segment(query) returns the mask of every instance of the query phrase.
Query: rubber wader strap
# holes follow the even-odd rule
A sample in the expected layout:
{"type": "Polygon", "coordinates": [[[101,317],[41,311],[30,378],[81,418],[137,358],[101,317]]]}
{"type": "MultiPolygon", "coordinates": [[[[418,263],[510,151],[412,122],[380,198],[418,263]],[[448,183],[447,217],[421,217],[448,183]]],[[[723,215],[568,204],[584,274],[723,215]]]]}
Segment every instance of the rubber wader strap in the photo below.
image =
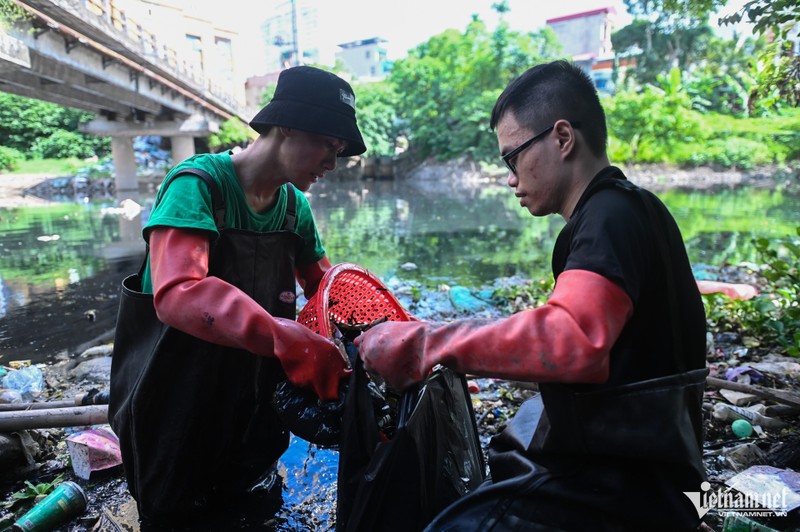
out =
{"type": "Polygon", "coordinates": [[[296,227],[297,212],[296,205],[296,194],[294,186],[290,183],[287,183],[287,208],[283,226],[282,225],[282,230],[294,232],[296,227]]]}
{"type": "MultiPolygon", "coordinates": [[[[222,195],[218,185],[212,176],[203,170],[196,168],[187,168],[182,170],[178,173],[163,186],[167,187],[177,177],[181,175],[191,174],[201,178],[206,183],[209,188],[212,200],[212,210],[214,213],[214,220],[219,232],[225,227],[225,220],[226,206],[222,195]]],[[[140,278],[143,277],[149,254],[149,243],[146,243],[146,251],[141,265],[139,271],[140,278]]]]}
{"type": "Polygon", "coordinates": [[[188,174],[196,175],[205,181],[209,188],[212,198],[212,209],[214,213],[214,219],[218,230],[225,228],[225,220],[226,206],[222,195],[216,182],[210,174],[198,168],[187,168],[180,171],[176,176],[188,174]]]}

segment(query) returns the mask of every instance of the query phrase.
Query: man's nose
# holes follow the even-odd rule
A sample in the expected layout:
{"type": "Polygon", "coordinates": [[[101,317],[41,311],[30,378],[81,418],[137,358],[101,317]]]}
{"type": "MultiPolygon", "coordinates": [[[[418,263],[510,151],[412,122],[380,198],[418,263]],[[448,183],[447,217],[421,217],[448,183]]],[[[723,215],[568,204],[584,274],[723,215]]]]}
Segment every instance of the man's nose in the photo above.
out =
{"type": "Polygon", "coordinates": [[[326,171],[331,171],[335,170],[337,163],[337,158],[335,152],[333,155],[329,155],[325,160],[323,163],[323,167],[324,167],[326,171]]]}
{"type": "Polygon", "coordinates": [[[515,188],[519,182],[518,178],[517,177],[513,172],[509,171],[507,182],[508,186],[512,188],[515,188]]]}

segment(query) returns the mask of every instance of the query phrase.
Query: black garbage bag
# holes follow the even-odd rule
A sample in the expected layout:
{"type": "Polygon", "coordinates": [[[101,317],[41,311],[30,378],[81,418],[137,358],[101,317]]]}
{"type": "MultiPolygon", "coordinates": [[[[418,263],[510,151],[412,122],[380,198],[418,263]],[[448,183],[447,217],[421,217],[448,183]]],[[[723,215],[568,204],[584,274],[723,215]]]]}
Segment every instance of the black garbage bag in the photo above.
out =
{"type": "MultiPolygon", "coordinates": [[[[350,380],[346,380],[341,383],[337,400],[325,400],[318,398],[314,392],[294,386],[290,381],[284,380],[278,384],[272,398],[272,403],[282,423],[295,435],[322,448],[338,448],[341,440],[341,429],[350,380]]],[[[390,414],[397,411],[389,405],[393,397],[388,398],[379,388],[374,379],[367,379],[365,397],[369,397],[373,408],[373,418],[377,420],[378,427],[385,434],[392,434],[396,417],[390,414]]],[[[351,369],[358,355],[357,349],[350,339],[359,333],[348,331],[351,336],[343,336],[340,340],[345,348],[351,369]]]]}
{"type": "Polygon", "coordinates": [[[272,403],[281,421],[292,433],[309,442],[324,448],[334,448],[339,445],[341,425],[344,408],[347,386],[342,386],[339,392],[339,397],[335,400],[322,400],[312,391],[296,387],[287,379],[278,384],[272,398],[272,403]]]}
{"type": "MultiPolygon", "coordinates": [[[[365,371],[359,358],[355,356],[343,413],[339,454],[336,530],[340,532],[363,531],[420,531],[432,518],[449,504],[477,487],[485,479],[486,467],[478,436],[474,413],[465,377],[439,366],[423,382],[399,395],[399,401],[392,407],[397,423],[387,423],[375,405],[374,383],[371,376],[365,371]]],[[[350,344],[347,350],[356,349],[350,344]]]]}

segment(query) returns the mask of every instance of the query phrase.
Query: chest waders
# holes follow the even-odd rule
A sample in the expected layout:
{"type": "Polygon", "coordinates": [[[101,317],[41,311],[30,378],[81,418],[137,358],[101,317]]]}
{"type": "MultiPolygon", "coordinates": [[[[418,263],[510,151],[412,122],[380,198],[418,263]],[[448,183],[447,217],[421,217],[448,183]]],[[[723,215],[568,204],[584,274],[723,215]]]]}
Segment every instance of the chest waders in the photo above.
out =
{"type": "MultiPolygon", "coordinates": [[[[680,311],[675,295],[674,281],[671,269],[667,265],[663,299],[670,308],[676,374],[627,384],[605,386],[590,390],[569,384],[539,383],[540,393],[524,403],[504,430],[492,439],[488,451],[491,480],[453,504],[435,519],[426,530],[492,531],[519,530],[620,531],[653,530],[673,532],[696,529],[699,517],[679,486],[695,492],[706,477],[702,457],[702,402],[708,368],[690,370],[686,366],[678,315],[680,311]]],[[[600,186],[618,186],[630,193],[639,194],[654,228],[661,227],[660,214],[648,194],[626,181],[614,179],[600,186]]],[[[666,267],[669,251],[663,239],[654,236],[659,257],[666,267]]],[[[639,363],[646,364],[648,359],[642,355],[639,363]]]]}
{"type": "MultiPolygon", "coordinates": [[[[112,368],[109,420],[119,438],[129,490],[137,502],[141,518],[183,524],[206,509],[241,493],[274,464],[288,447],[289,435],[269,403],[276,384],[286,378],[277,359],[261,357],[245,351],[205,342],[157,321],[151,294],[141,294],[141,271],[123,281],[112,368]]],[[[209,260],[209,275],[221,278],[243,291],[275,317],[296,319],[295,295],[294,260],[305,242],[295,233],[296,209],[294,189],[289,188],[287,213],[282,230],[262,233],[224,227],[225,207],[214,179],[201,171],[184,170],[205,179],[211,191],[219,237],[212,245],[209,260]]]]}

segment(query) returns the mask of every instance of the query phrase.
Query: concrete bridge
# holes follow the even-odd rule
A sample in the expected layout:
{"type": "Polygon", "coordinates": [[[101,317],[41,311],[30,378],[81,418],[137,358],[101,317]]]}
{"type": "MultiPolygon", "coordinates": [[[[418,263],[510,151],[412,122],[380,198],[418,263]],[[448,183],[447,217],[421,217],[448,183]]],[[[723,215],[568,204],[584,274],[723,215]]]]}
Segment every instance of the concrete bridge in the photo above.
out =
{"type": "Polygon", "coordinates": [[[148,13],[162,9],[153,16],[166,25],[159,36],[154,29],[156,24],[143,24],[110,0],[5,0],[17,6],[22,15],[0,30],[0,90],[91,112],[97,117],[83,128],[86,133],[111,137],[117,191],[134,190],[138,187],[132,138],[144,135],[170,137],[175,162],[194,154],[194,139],[216,132],[223,121],[234,118],[247,122],[245,111],[244,82],[233,70],[231,44],[238,36],[236,32],[221,29],[216,24],[180,23],[185,20],[165,3],[151,5],[148,13]],[[217,46],[217,53],[180,54],[171,44],[190,35],[201,34],[217,46]]]}

